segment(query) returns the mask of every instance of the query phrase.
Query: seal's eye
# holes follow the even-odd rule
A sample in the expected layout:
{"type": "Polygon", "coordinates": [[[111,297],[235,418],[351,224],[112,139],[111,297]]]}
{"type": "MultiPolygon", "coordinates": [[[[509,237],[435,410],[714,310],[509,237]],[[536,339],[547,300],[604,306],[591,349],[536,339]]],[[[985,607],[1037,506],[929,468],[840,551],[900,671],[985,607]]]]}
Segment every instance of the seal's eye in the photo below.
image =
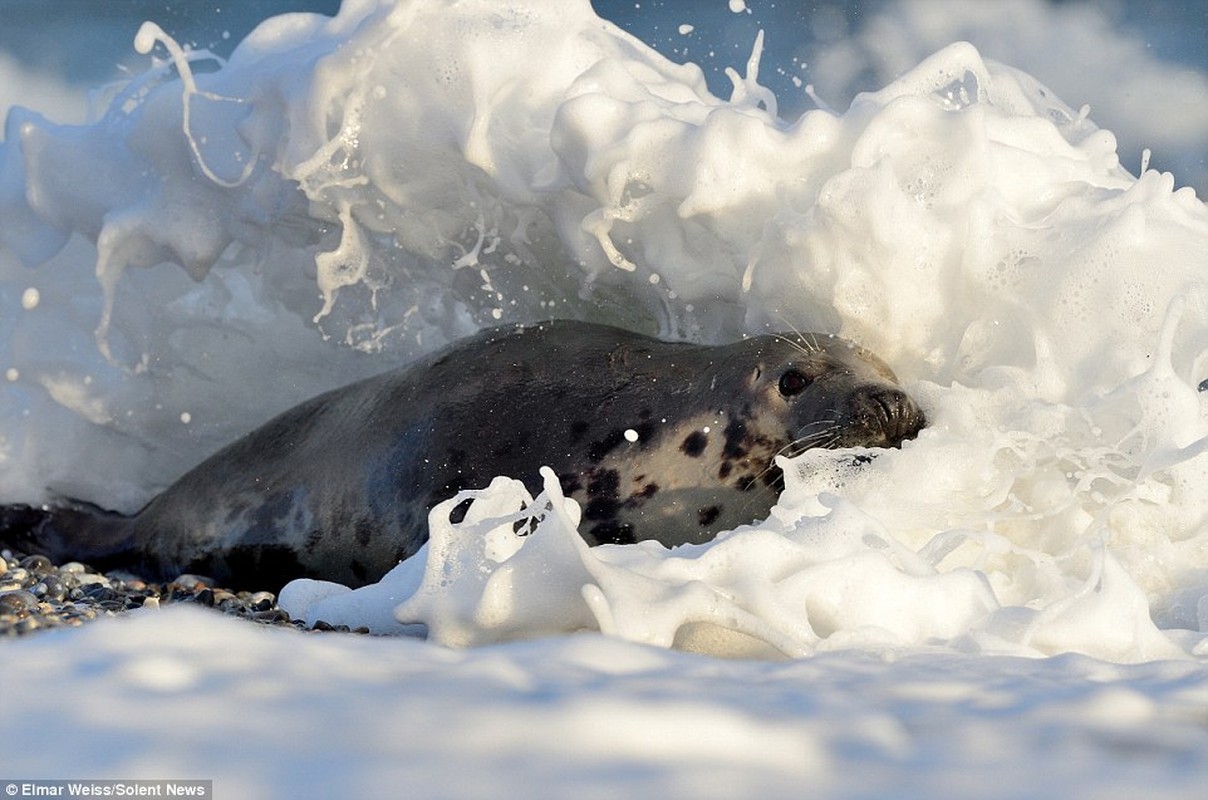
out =
{"type": "Polygon", "coordinates": [[[786,397],[791,397],[799,394],[807,388],[811,381],[806,375],[795,369],[788,369],[780,376],[778,387],[781,394],[786,397]]]}

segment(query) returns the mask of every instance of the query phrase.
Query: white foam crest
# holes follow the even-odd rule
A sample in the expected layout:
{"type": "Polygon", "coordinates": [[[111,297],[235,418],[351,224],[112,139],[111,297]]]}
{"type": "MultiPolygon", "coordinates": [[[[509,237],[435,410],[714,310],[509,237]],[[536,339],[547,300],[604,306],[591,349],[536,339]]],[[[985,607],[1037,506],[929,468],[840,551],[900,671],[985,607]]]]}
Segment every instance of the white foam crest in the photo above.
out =
{"type": "Polygon", "coordinates": [[[846,102],[860,86],[890,80],[908,70],[932,52],[956,40],[971,40],[985,55],[1024,68],[1077,107],[1088,104],[1096,120],[1109,126],[1134,153],[1151,147],[1155,155],[1178,161],[1180,182],[1203,187],[1204,169],[1197,156],[1179,156],[1201,152],[1208,137],[1208,76],[1188,63],[1181,63],[1130,24],[1120,24],[1120,15],[1111,6],[1092,3],[1050,3],[1043,0],[1002,0],[991,4],[953,3],[942,0],[891,0],[864,16],[850,37],[820,43],[808,53],[810,79],[825,98],[846,102]]]}

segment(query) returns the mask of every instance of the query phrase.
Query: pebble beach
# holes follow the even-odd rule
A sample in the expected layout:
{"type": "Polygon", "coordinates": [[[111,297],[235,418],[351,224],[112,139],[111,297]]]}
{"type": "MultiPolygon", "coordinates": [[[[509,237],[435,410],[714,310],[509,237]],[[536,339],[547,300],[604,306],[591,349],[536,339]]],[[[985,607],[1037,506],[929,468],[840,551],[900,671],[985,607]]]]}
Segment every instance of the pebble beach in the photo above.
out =
{"type": "Polygon", "coordinates": [[[261,624],[292,627],[301,630],[349,632],[367,634],[368,628],[354,628],[317,621],[313,626],[295,619],[277,605],[277,597],[269,591],[231,591],[218,586],[209,578],[185,573],[166,583],[147,582],[127,573],[102,573],[85,564],[73,561],[57,565],[44,555],[23,553],[4,548],[0,553],[0,637],[17,637],[41,631],[80,626],[92,620],[122,614],[134,610],[181,604],[213,609],[217,612],[261,624]]]}

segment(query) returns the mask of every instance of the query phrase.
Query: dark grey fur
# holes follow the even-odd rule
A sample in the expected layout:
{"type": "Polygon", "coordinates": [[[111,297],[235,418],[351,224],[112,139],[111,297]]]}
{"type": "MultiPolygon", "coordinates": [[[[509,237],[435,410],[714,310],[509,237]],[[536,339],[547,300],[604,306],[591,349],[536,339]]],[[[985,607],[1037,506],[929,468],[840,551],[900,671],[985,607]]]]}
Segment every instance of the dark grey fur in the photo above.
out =
{"type": "Polygon", "coordinates": [[[130,518],[84,509],[56,509],[22,522],[20,508],[6,509],[8,531],[26,527],[25,541],[44,552],[162,577],[187,572],[207,574],[233,585],[264,586],[307,575],[357,585],[376,580],[426,541],[428,510],[460,489],[484,487],[497,474],[519,477],[539,491],[538,467],[548,464],[583,510],[582,534],[590,544],[655,539],[666,545],[706,541],[720,531],[767,515],[782,479],[773,457],[815,447],[895,447],[924,426],[924,415],[896,384],[893,372],[871,353],[836,337],[794,334],[759,336],[722,347],[671,343],[609,327],[568,320],[489,330],[414,365],[318,396],[280,415],[209,458],[130,518]]]}

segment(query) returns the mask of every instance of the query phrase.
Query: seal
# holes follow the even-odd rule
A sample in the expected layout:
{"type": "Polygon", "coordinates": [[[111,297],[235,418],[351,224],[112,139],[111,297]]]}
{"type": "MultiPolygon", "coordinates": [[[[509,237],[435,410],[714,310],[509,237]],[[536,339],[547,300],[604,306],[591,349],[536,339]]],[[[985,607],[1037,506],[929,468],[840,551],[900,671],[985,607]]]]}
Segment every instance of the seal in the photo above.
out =
{"type": "Polygon", "coordinates": [[[848,341],[823,334],[761,335],[723,346],[670,342],[602,325],[568,321],[489,329],[418,363],[323,394],[290,409],[205,460],[129,518],[78,504],[45,510],[10,506],[0,514],[0,536],[24,549],[162,579],[186,572],[208,575],[233,587],[263,587],[303,576],[358,586],[376,580],[427,541],[427,512],[462,489],[484,487],[495,475],[531,476],[533,494],[541,489],[537,469],[547,464],[583,510],[580,534],[592,545],[654,539],[667,546],[707,541],[719,532],[766,516],[784,480],[774,457],[796,455],[808,448],[897,447],[922,429],[926,418],[880,358],[848,341]]]}

